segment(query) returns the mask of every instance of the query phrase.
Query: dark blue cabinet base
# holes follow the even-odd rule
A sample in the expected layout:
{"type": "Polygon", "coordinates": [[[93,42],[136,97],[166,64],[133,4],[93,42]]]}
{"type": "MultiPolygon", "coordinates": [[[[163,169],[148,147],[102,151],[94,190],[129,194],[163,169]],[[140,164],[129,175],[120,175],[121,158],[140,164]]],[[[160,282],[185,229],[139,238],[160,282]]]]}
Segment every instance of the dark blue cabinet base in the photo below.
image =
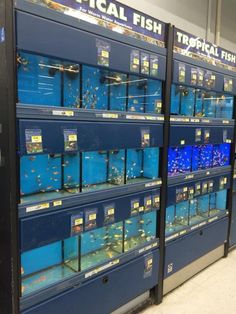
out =
{"type": "Polygon", "coordinates": [[[111,271],[99,276],[95,279],[87,282],[79,287],[75,287],[64,293],[59,295],[56,297],[27,310],[23,310],[21,314],[53,314],[51,313],[64,314],[66,313],[71,314],[108,314],[157,285],[158,279],[157,273],[159,256],[159,251],[156,250],[122,266],[116,268],[111,271]]]}
{"type": "Polygon", "coordinates": [[[199,230],[174,241],[173,241],[166,246],[165,271],[164,291],[167,293],[172,290],[215,261],[224,256],[224,244],[227,239],[228,217],[226,217],[199,230]]]}

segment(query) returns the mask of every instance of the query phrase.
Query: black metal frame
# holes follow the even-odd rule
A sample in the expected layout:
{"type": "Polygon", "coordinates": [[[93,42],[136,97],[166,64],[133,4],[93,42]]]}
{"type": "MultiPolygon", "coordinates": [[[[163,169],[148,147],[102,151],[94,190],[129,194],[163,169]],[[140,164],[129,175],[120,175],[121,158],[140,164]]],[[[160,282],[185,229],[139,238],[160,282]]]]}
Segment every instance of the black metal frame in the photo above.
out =
{"type": "Polygon", "coordinates": [[[234,176],[234,166],[235,158],[236,138],[236,96],[234,96],[233,113],[233,117],[235,121],[234,128],[234,141],[231,146],[231,153],[230,155],[231,169],[230,188],[228,192],[227,203],[227,208],[229,212],[229,223],[228,228],[227,241],[225,244],[224,253],[224,257],[227,257],[230,250],[230,237],[232,220],[233,200],[233,196],[234,176]]]}
{"type": "Polygon", "coordinates": [[[19,282],[20,272],[18,252],[18,224],[17,205],[19,197],[18,192],[18,172],[16,150],[16,92],[15,65],[16,67],[14,20],[14,14],[13,1],[5,0],[0,0],[0,25],[2,32],[5,36],[0,43],[0,93],[1,97],[0,114],[0,191],[1,204],[0,225],[0,281],[1,285],[0,292],[0,312],[4,314],[14,314],[19,313],[19,306],[20,286],[19,282]]]}
{"type": "MultiPolygon", "coordinates": [[[[170,129],[170,105],[171,93],[172,75],[173,53],[174,27],[170,24],[168,24],[166,36],[167,59],[166,72],[166,79],[164,89],[164,100],[163,104],[164,112],[164,128],[163,149],[160,164],[167,165],[168,161],[168,148],[170,129]]],[[[161,176],[162,180],[161,193],[161,200],[159,222],[158,221],[160,238],[159,247],[160,252],[159,269],[158,268],[159,276],[158,285],[150,292],[153,297],[154,304],[161,304],[163,297],[163,286],[164,276],[165,254],[165,218],[167,198],[168,169],[169,168],[163,166],[161,176]]]]}

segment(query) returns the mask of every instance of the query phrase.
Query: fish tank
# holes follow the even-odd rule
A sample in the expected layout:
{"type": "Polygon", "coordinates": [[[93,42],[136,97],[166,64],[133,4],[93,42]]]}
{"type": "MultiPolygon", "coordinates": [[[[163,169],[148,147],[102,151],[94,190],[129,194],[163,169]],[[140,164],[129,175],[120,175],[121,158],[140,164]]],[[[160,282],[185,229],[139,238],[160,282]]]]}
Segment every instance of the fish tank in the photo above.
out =
{"type": "Polygon", "coordinates": [[[168,236],[175,232],[175,205],[172,205],[166,208],[166,218],[165,222],[166,220],[165,232],[166,236],[168,236]]]}
{"type": "Polygon", "coordinates": [[[79,240],[78,235],[67,239],[50,244],[28,251],[24,252],[21,256],[21,292],[22,296],[26,296],[33,293],[43,289],[47,288],[52,285],[70,277],[76,274],[79,270],[80,265],[79,256],[78,246],[79,240]]]}
{"type": "Polygon", "coordinates": [[[213,145],[209,144],[210,145],[203,145],[193,146],[192,155],[192,171],[194,171],[212,168],[213,164],[212,157],[213,159],[213,145]]]}
{"type": "Polygon", "coordinates": [[[108,224],[98,228],[90,221],[86,222],[82,228],[77,229],[77,225],[72,231],[75,233],[71,237],[26,251],[21,254],[21,295],[24,297],[40,291],[43,289],[51,287],[55,284],[72,277],[79,273],[93,268],[119,256],[125,252],[129,252],[139,247],[144,245],[157,238],[157,211],[144,209],[144,212],[123,221],[108,224]]]}
{"type": "Polygon", "coordinates": [[[139,246],[149,242],[155,239],[156,238],[157,222],[157,212],[155,211],[154,211],[146,213],[136,216],[132,217],[126,220],[125,219],[124,228],[124,232],[125,236],[124,243],[124,251],[127,252],[134,249],[139,246]]]}
{"type": "Polygon", "coordinates": [[[198,117],[216,118],[225,119],[232,119],[233,115],[233,96],[229,94],[225,93],[218,93],[202,89],[189,87],[181,85],[176,84],[172,84],[171,91],[171,110],[170,108],[171,115],[193,116],[198,117]]]}
{"type": "Polygon", "coordinates": [[[189,216],[188,218],[189,208],[189,201],[183,201],[176,204],[177,205],[172,205],[166,208],[166,227],[165,233],[167,237],[172,234],[176,232],[178,232],[187,228],[188,226],[188,222],[189,216]]]}
{"type": "Polygon", "coordinates": [[[47,200],[51,198],[57,198],[62,196],[71,195],[71,193],[78,193],[80,190],[80,156],[78,152],[74,154],[57,154],[27,155],[20,157],[20,186],[21,202],[24,203],[47,200]]]}
{"type": "Polygon", "coordinates": [[[183,147],[170,147],[168,151],[168,174],[169,176],[173,176],[178,174],[187,173],[191,171],[192,146],[185,146],[183,147]]]}
{"type": "Polygon", "coordinates": [[[26,105],[36,105],[75,108],[89,110],[107,110],[161,114],[162,112],[162,101],[163,85],[161,81],[154,79],[112,71],[106,69],[72,62],[56,58],[28,53],[29,52],[18,51],[17,58],[18,99],[18,103],[26,105]]]}
{"type": "Polygon", "coordinates": [[[194,116],[195,97],[195,89],[186,87],[182,89],[181,94],[180,113],[181,115],[186,116],[194,116]]]}
{"type": "Polygon", "coordinates": [[[115,257],[123,252],[123,222],[119,222],[111,225],[106,226],[90,231],[85,232],[81,234],[81,271],[82,271],[95,266],[115,257]]]}
{"type": "Polygon", "coordinates": [[[213,147],[213,167],[217,167],[228,166],[230,163],[230,157],[231,145],[226,143],[227,144],[223,144],[215,145],[213,147]]]}
{"type": "Polygon", "coordinates": [[[214,216],[220,214],[225,214],[227,211],[227,199],[228,191],[226,190],[222,190],[215,193],[211,193],[210,196],[210,203],[209,216],[214,216]]]}
{"type": "Polygon", "coordinates": [[[159,175],[159,147],[149,148],[137,149],[83,152],[63,154],[49,154],[25,155],[20,157],[20,184],[21,202],[22,204],[53,199],[80,193],[108,189],[123,185],[157,179],[159,175]]]}
{"type": "Polygon", "coordinates": [[[159,172],[159,148],[155,148],[135,149],[128,149],[127,151],[126,170],[126,179],[127,183],[134,183],[149,179],[154,179],[158,178],[159,172]]]}

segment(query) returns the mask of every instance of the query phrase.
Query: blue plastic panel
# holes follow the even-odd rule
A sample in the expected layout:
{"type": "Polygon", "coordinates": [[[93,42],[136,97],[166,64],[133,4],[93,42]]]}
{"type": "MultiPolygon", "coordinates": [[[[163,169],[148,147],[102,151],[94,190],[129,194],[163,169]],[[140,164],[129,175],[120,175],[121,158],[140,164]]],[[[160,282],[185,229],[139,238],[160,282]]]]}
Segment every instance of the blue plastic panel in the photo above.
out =
{"type": "Polygon", "coordinates": [[[111,122],[103,123],[99,122],[95,123],[82,121],[80,122],[53,121],[35,120],[26,120],[23,119],[19,121],[19,143],[20,153],[23,155],[27,154],[26,145],[26,130],[40,130],[42,138],[43,153],[48,154],[63,153],[65,150],[64,134],[66,130],[74,130],[77,135],[78,141],[78,149],[83,151],[114,150],[126,148],[142,148],[144,145],[152,147],[163,146],[163,126],[156,124],[144,124],[134,123],[130,124],[126,123],[109,123],[111,122]],[[149,134],[148,144],[144,142],[144,134],[149,134]]]}

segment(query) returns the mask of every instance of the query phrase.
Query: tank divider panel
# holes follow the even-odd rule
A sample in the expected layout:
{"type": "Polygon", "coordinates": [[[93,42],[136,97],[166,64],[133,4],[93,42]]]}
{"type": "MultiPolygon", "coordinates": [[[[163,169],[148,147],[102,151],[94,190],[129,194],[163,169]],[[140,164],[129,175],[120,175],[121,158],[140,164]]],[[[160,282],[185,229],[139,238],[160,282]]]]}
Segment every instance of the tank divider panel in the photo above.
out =
{"type": "Polygon", "coordinates": [[[21,14],[21,11],[26,12],[30,14],[40,16],[46,19],[65,24],[71,27],[94,34],[100,35],[110,39],[136,47],[145,50],[162,55],[166,56],[166,48],[159,47],[155,45],[127,36],[118,33],[100,26],[81,20],[72,16],[68,16],[53,10],[37,5],[27,2],[24,0],[16,0],[16,8],[21,14]]]}
{"type": "Polygon", "coordinates": [[[219,214],[215,216],[210,217],[204,221],[190,227],[186,227],[186,228],[176,233],[174,233],[166,237],[165,241],[167,242],[165,243],[169,243],[169,242],[177,239],[191,233],[192,232],[203,227],[207,226],[212,223],[220,220],[225,217],[228,217],[228,213],[226,214],[219,214]]]}
{"type": "MultiPolygon", "coordinates": [[[[109,61],[109,69],[116,70],[121,72],[132,73],[130,70],[131,55],[134,49],[134,47],[96,35],[70,27],[66,25],[51,21],[43,18],[20,12],[17,12],[17,49],[47,55],[54,57],[66,59],[76,62],[97,66],[98,64],[97,40],[105,40],[106,44],[110,46],[109,61]],[[65,47],[71,48],[66,50],[60,48],[65,47]],[[80,45],[82,41],[84,45],[80,45]],[[32,29],[32,24],[35,27],[32,29]],[[60,43],[58,40],[60,37],[60,43]]],[[[161,80],[165,80],[165,71],[166,57],[162,55],[158,55],[159,61],[158,76],[154,78],[161,80]]],[[[140,53],[144,50],[141,50],[137,53],[140,53]]]]}
{"type": "Polygon", "coordinates": [[[159,189],[162,183],[160,179],[155,180],[148,180],[144,183],[137,183],[124,185],[120,187],[112,188],[108,190],[100,191],[87,192],[76,195],[65,197],[40,201],[28,204],[21,204],[18,206],[19,214],[20,218],[37,214],[44,213],[51,211],[82,205],[89,203],[103,200],[106,201],[114,197],[124,196],[131,193],[151,191],[155,188],[155,189],[159,189]]]}
{"type": "MultiPolygon", "coordinates": [[[[133,251],[129,253],[125,254],[123,253],[122,255],[110,260],[110,261],[89,269],[84,272],[79,274],[70,279],[68,279],[56,285],[56,290],[54,286],[46,289],[33,295],[28,297],[24,297],[21,301],[21,309],[22,311],[34,305],[42,302],[67,290],[80,287],[90,279],[96,280],[94,277],[109,271],[111,272],[115,269],[116,272],[118,266],[127,267],[130,263],[137,262],[141,259],[145,259],[145,256],[139,256],[151,251],[153,256],[153,269],[152,273],[155,279],[155,283],[151,286],[145,289],[149,289],[153,287],[157,282],[158,274],[155,270],[158,266],[159,250],[156,250],[158,246],[158,241],[155,241],[145,246],[140,247],[133,251]]],[[[142,269],[144,269],[145,264],[142,264],[142,269]]],[[[22,312],[27,314],[28,312],[22,312]]],[[[144,272],[141,276],[143,277],[144,272]]]]}
{"type": "Polygon", "coordinates": [[[53,107],[45,106],[41,106],[17,104],[17,117],[21,119],[43,119],[71,121],[92,121],[99,122],[97,121],[108,122],[133,122],[133,123],[142,121],[143,123],[164,124],[164,119],[163,115],[137,113],[116,111],[87,110],[81,109],[67,108],[59,107],[51,106],[53,107]]]}
{"type": "Polygon", "coordinates": [[[212,169],[202,170],[196,171],[178,175],[171,177],[168,178],[168,185],[172,185],[180,183],[183,183],[183,181],[189,182],[189,181],[205,179],[211,178],[211,177],[220,175],[229,174],[231,171],[231,166],[223,166],[225,167],[210,168],[212,169]]]}
{"type": "Polygon", "coordinates": [[[181,54],[174,53],[174,61],[176,61],[188,64],[190,66],[195,66],[200,68],[204,68],[207,70],[213,71],[221,74],[224,75],[232,76],[232,77],[236,78],[236,72],[223,68],[212,65],[208,63],[202,61],[196,60],[187,56],[179,55],[181,54]]]}
{"type": "Polygon", "coordinates": [[[78,143],[78,151],[89,151],[112,150],[133,148],[160,147],[163,145],[163,129],[162,125],[154,124],[146,124],[144,125],[140,123],[131,124],[127,123],[114,123],[108,122],[104,123],[100,122],[95,123],[89,122],[62,121],[30,120],[23,119],[19,121],[19,129],[20,153],[23,155],[27,155],[26,141],[26,132],[40,132],[42,141],[42,154],[59,153],[65,153],[64,136],[64,132],[67,130],[72,130],[77,133],[78,143]],[[149,145],[143,144],[143,137],[146,132],[149,136],[149,145]]]}
{"type": "MultiPolygon", "coordinates": [[[[79,216],[84,217],[87,210],[97,209],[96,225],[95,229],[106,226],[138,216],[142,216],[144,214],[154,212],[159,210],[160,206],[156,205],[155,208],[154,198],[158,196],[160,197],[160,191],[155,189],[148,191],[115,198],[111,198],[97,202],[89,202],[84,205],[77,206],[67,209],[50,212],[43,212],[39,215],[36,215],[29,217],[22,218],[20,222],[21,228],[21,251],[25,251],[70,237],[73,232],[72,230],[73,226],[73,219],[79,216]],[[106,223],[105,208],[113,206],[114,212],[114,219],[108,223],[106,223]],[[138,210],[137,214],[131,214],[132,206],[132,200],[139,198],[139,208],[142,208],[142,212],[138,210]],[[145,199],[150,197],[152,205],[150,208],[143,210],[145,206],[145,199]]],[[[36,211],[31,214],[38,214],[36,211]]]]}

